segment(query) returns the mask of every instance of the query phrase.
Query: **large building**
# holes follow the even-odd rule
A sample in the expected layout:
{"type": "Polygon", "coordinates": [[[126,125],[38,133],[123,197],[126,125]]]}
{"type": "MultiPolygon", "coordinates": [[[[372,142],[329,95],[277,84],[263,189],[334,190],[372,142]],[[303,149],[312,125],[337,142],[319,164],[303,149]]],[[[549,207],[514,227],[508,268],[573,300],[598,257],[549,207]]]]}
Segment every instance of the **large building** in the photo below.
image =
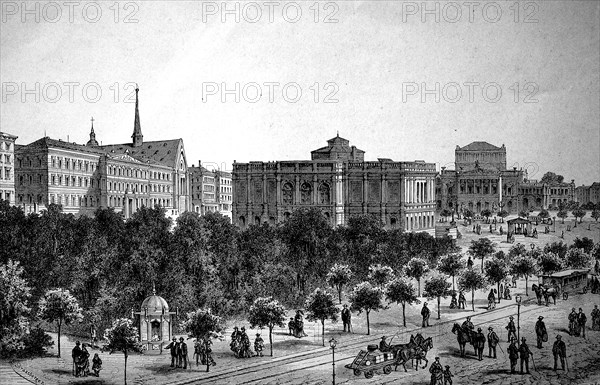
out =
{"type": "Polygon", "coordinates": [[[435,164],[422,161],[400,162],[380,158],[376,161],[364,161],[364,151],[349,145],[349,141],[338,136],[328,141],[328,145],[311,152],[311,160],[238,163],[233,164],[233,222],[241,227],[267,222],[273,224],[281,222],[291,215],[294,210],[304,207],[314,207],[320,209],[332,225],[345,225],[350,216],[360,214],[370,214],[380,219],[386,228],[399,228],[408,231],[428,231],[433,233],[435,218],[435,164]]]}
{"type": "Polygon", "coordinates": [[[455,170],[448,170],[443,166],[437,180],[436,192],[438,209],[448,209],[458,213],[467,209],[477,214],[486,209],[491,210],[494,214],[502,209],[512,213],[517,213],[521,211],[555,207],[561,202],[575,201],[574,182],[550,184],[527,179],[527,171],[515,168],[507,169],[506,146],[497,147],[486,142],[473,142],[463,147],[457,146],[455,150],[455,170]]]}
{"type": "Polygon", "coordinates": [[[218,212],[232,220],[232,200],[233,195],[232,178],[231,173],[217,170],[211,171],[202,166],[200,160],[198,168],[193,165],[189,168],[191,183],[192,201],[193,211],[202,214],[209,212],[218,212]]]}
{"type": "Polygon", "coordinates": [[[14,158],[14,152],[16,136],[4,132],[0,132],[0,199],[8,201],[10,205],[15,205],[15,199],[14,158]]]}
{"type": "Polygon", "coordinates": [[[141,129],[137,88],[133,134],[131,143],[101,146],[97,142],[92,120],[90,140],[84,145],[56,140],[45,137],[27,145],[16,146],[15,154],[17,161],[15,172],[16,176],[16,204],[23,207],[26,212],[39,211],[54,203],[62,205],[64,212],[76,214],[92,213],[99,207],[111,207],[128,217],[140,207],[160,205],[165,208],[169,216],[176,216],[182,212],[191,209],[191,199],[189,193],[189,178],[187,178],[187,164],[182,140],[144,141],[141,129]]]}
{"type": "Polygon", "coordinates": [[[576,191],[577,201],[582,204],[592,203],[595,204],[600,204],[600,182],[595,182],[588,186],[583,185],[578,187],[576,187],[576,191]]]}

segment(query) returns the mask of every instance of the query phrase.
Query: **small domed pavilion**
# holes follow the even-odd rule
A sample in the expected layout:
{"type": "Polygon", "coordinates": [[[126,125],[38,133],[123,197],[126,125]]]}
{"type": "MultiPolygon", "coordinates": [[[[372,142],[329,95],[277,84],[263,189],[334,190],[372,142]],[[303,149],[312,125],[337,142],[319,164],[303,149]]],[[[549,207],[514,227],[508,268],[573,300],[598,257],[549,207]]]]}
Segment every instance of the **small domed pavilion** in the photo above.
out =
{"type": "Polygon", "coordinates": [[[163,343],[169,343],[172,337],[172,329],[173,315],[177,315],[177,312],[173,312],[169,311],[169,306],[165,299],[160,296],[156,295],[156,291],[153,284],[153,293],[142,302],[140,312],[131,312],[140,316],[139,338],[141,342],[147,350],[152,350],[159,349],[162,354],[163,343]]]}

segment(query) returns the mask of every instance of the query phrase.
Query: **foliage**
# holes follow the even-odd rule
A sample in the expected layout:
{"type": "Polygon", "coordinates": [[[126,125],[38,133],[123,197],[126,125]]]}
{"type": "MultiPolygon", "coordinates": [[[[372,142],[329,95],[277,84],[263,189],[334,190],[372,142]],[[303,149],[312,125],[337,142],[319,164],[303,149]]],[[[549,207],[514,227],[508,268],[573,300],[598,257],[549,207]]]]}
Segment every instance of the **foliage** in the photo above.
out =
{"type": "Polygon", "coordinates": [[[557,254],[550,252],[543,252],[537,260],[537,264],[540,271],[545,274],[550,274],[559,271],[563,269],[563,263],[561,259],[557,254]]]}
{"type": "Polygon", "coordinates": [[[551,184],[559,184],[563,183],[564,179],[564,177],[553,172],[547,171],[542,177],[540,181],[540,183],[551,184]]]}
{"type": "Polygon", "coordinates": [[[538,216],[541,218],[548,218],[550,215],[548,211],[549,210],[543,209],[539,212],[538,216]]]}
{"type": "Polygon", "coordinates": [[[452,277],[452,286],[454,291],[455,281],[455,276],[459,274],[461,270],[465,269],[465,265],[462,259],[462,255],[454,253],[448,255],[441,258],[438,264],[437,269],[438,271],[451,277],[452,277]]]}
{"type": "Polygon", "coordinates": [[[138,337],[138,329],[134,326],[132,320],[125,318],[121,318],[114,321],[111,328],[105,330],[104,338],[108,343],[104,346],[104,350],[108,350],[110,354],[118,351],[123,353],[125,361],[124,368],[124,383],[127,384],[127,360],[130,352],[141,352],[142,350],[138,337]]]}
{"type": "Polygon", "coordinates": [[[459,290],[464,291],[471,291],[472,295],[472,310],[475,311],[474,306],[474,294],[475,290],[485,289],[486,287],[484,276],[478,272],[474,270],[464,270],[459,277],[458,282],[459,290]]]}
{"type": "Polygon", "coordinates": [[[379,287],[383,287],[389,282],[392,277],[394,272],[392,268],[388,266],[378,264],[369,266],[369,270],[368,279],[372,284],[379,287]]]}
{"type": "Polygon", "coordinates": [[[326,291],[317,288],[307,297],[305,304],[305,308],[307,312],[307,319],[310,321],[315,321],[319,320],[322,324],[322,342],[324,347],[324,323],[326,319],[330,319],[331,321],[336,322],[338,317],[339,310],[335,305],[332,295],[326,291]]]}
{"type": "Polygon", "coordinates": [[[421,278],[430,270],[426,261],[420,258],[412,258],[408,263],[405,268],[404,272],[408,277],[416,279],[418,283],[418,294],[420,297],[420,284],[421,278]]]}
{"type": "Polygon", "coordinates": [[[596,243],[593,249],[592,249],[590,253],[590,257],[596,260],[600,260],[600,242],[598,243],[596,243]]]}
{"type": "Polygon", "coordinates": [[[358,311],[359,315],[363,311],[365,311],[367,318],[367,335],[370,335],[370,328],[369,315],[372,310],[377,311],[385,308],[383,301],[383,292],[381,288],[373,285],[369,282],[362,282],[355,287],[350,295],[351,311],[358,311]]]}
{"type": "Polygon", "coordinates": [[[446,218],[452,215],[452,211],[446,208],[445,208],[440,212],[440,216],[446,218]]]}
{"type": "Polygon", "coordinates": [[[536,273],[536,260],[529,255],[525,254],[524,255],[520,255],[513,260],[512,261],[509,267],[509,270],[512,275],[519,276],[523,276],[526,281],[526,295],[528,295],[528,278],[532,275],[536,273]]]}
{"type": "Polygon", "coordinates": [[[213,333],[219,333],[224,330],[224,320],[220,317],[212,313],[211,309],[199,309],[187,313],[185,318],[180,325],[181,330],[188,334],[189,338],[201,339],[213,333]]]}
{"type": "Polygon", "coordinates": [[[594,208],[591,213],[591,216],[597,223],[600,218],[600,209],[596,208],[594,208]]]}
{"type": "MultiPolygon", "coordinates": [[[[500,292],[500,283],[507,278],[508,273],[508,269],[505,258],[499,258],[495,257],[490,260],[486,261],[484,271],[484,273],[489,282],[497,285],[498,294],[500,292]]],[[[501,295],[499,295],[497,300],[500,300],[501,295]]]]}
{"type": "Polygon", "coordinates": [[[544,253],[553,253],[557,255],[560,259],[564,259],[565,256],[568,249],[567,245],[561,241],[557,242],[553,242],[550,244],[546,244],[544,247],[544,253]]]}
{"type": "Polygon", "coordinates": [[[589,255],[583,249],[571,248],[566,253],[565,261],[566,265],[570,268],[576,269],[580,269],[587,268],[590,263],[591,259],[589,255]]]}
{"type": "Polygon", "coordinates": [[[579,222],[581,223],[583,218],[587,213],[588,212],[580,208],[579,208],[572,210],[572,214],[576,219],[579,218],[579,222]]]}
{"type": "Polygon", "coordinates": [[[497,215],[498,216],[502,218],[504,218],[508,216],[509,215],[508,211],[504,210],[502,210],[498,212],[497,215]]]}
{"type": "Polygon", "coordinates": [[[450,287],[451,286],[444,276],[439,275],[435,275],[427,279],[425,282],[423,295],[429,299],[437,298],[437,305],[438,319],[440,319],[440,298],[445,298],[451,294],[450,287]]]}
{"type": "Polygon", "coordinates": [[[489,209],[484,209],[481,211],[481,215],[486,218],[489,218],[492,214],[491,210],[489,209]]]}
{"type": "Polygon", "coordinates": [[[472,240],[468,252],[471,255],[475,258],[481,258],[482,262],[481,266],[483,270],[485,256],[492,254],[495,250],[495,245],[490,239],[486,238],[481,238],[477,240],[472,240]]]}
{"type": "Polygon", "coordinates": [[[258,328],[268,327],[269,331],[270,351],[270,355],[273,356],[272,330],[275,326],[284,327],[284,322],[286,318],[285,308],[271,297],[264,297],[262,298],[257,298],[250,308],[248,318],[251,328],[260,327],[258,328]]]}
{"type": "Polygon", "coordinates": [[[68,290],[60,289],[51,289],[46,292],[44,296],[40,301],[39,306],[39,317],[42,319],[51,323],[56,322],[58,329],[58,356],[59,358],[61,353],[60,346],[61,328],[63,324],[70,324],[76,321],[82,321],[83,319],[82,311],[77,300],[68,290]]]}
{"type": "Polygon", "coordinates": [[[326,277],[326,281],[329,285],[337,290],[338,295],[339,303],[341,303],[341,295],[343,287],[349,283],[352,277],[352,271],[348,265],[339,264],[335,263],[331,268],[328,273],[326,277]]]}
{"type": "Polygon", "coordinates": [[[583,237],[583,238],[576,237],[572,244],[568,247],[571,248],[582,249],[586,253],[590,253],[594,246],[594,241],[591,239],[587,237],[583,237]]]}
{"type": "Polygon", "coordinates": [[[562,219],[562,223],[564,224],[564,219],[568,217],[568,212],[565,210],[562,209],[558,211],[557,216],[558,217],[562,219]]]}
{"type": "Polygon", "coordinates": [[[471,210],[467,209],[463,209],[463,210],[462,214],[464,218],[472,218],[473,216],[473,212],[471,210]]]}
{"type": "Polygon", "coordinates": [[[523,210],[518,213],[519,218],[520,217],[523,218],[527,218],[529,214],[530,213],[526,210],[523,210]]]}
{"type": "Polygon", "coordinates": [[[420,303],[415,292],[414,286],[408,281],[403,278],[396,278],[390,282],[387,286],[385,290],[385,294],[386,298],[389,302],[394,302],[402,305],[403,313],[403,326],[406,327],[406,323],[405,308],[406,304],[412,305],[420,303]]]}

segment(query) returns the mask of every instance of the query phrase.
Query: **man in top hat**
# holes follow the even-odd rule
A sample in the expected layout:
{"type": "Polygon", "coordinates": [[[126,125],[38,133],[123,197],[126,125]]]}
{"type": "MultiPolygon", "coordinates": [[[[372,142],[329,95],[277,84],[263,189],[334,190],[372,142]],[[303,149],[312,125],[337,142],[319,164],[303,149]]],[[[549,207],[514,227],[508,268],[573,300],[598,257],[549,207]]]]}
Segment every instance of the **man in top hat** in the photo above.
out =
{"type": "Polygon", "coordinates": [[[582,308],[579,308],[579,312],[577,316],[577,320],[578,326],[583,338],[585,338],[585,331],[587,319],[586,315],[583,312],[582,308]]]}
{"type": "Polygon", "coordinates": [[[508,333],[508,341],[510,342],[512,338],[517,339],[516,331],[516,327],[514,321],[514,317],[510,315],[508,324],[505,328],[507,329],[508,333]]]}
{"type": "Polygon", "coordinates": [[[535,326],[535,330],[537,338],[537,348],[540,349],[543,347],[541,342],[546,342],[548,341],[548,337],[546,327],[543,321],[544,316],[539,316],[535,326]]]}
{"type": "Polygon", "coordinates": [[[382,352],[386,352],[390,351],[390,347],[389,343],[386,342],[386,336],[382,336],[381,340],[379,344],[379,350],[382,352]]]}
{"type": "Polygon", "coordinates": [[[510,361],[510,366],[511,374],[515,374],[516,373],[516,369],[517,361],[519,357],[519,350],[516,344],[516,338],[511,338],[509,347],[507,349],[510,361]]]}
{"type": "Polygon", "coordinates": [[[493,329],[494,328],[490,326],[489,328],[488,326],[488,332],[489,330],[487,337],[488,342],[489,358],[493,358],[495,359],[497,358],[496,351],[497,344],[499,343],[499,338],[498,336],[493,329]]]}
{"type": "Polygon", "coordinates": [[[477,353],[479,361],[483,360],[483,353],[485,345],[486,338],[484,334],[482,333],[482,329],[478,327],[476,335],[475,336],[474,347],[477,353]]]}
{"type": "Polygon", "coordinates": [[[180,337],[179,341],[179,345],[177,354],[178,358],[178,367],[183,367],[183,369],[187,369],[188,363],[188,352],[187,345],[185,342],[183,337],[180,337]]]}
{"type": "Polygon", "coordinates": [[[344,332],[350,332],[351,330],[351,313],[349,309],[347,304],[343,304],[343,309],[341,313],[341,316],[343,324],[344,332]]]}
{"type": "Polygon", "coordinates": [[[566,347],[565,343],[562,339],[560,335],[556,335],[556,340],[553,345],[552,351],[554,358],[554,370],[557,370],[557,362],[558,358],[560,358],[562,370],[565,371],[566,347]]]}
{"type": "Polygon", "coordinates": [[[435,357],[435,362],[431,364],[430,368],[429,370],[431,374],[431,378],[430,385],[437,385],[442,383],[443,379],[443,368],[439,361],[440,357],[435,357]]]}
{"type": "Polygon", "coordinates": [[[520,373],[523,374],[523,366],[525,365],[526,370],[526,374],[530,374],[529,369],[529,355],[533,356],[533,354],[526,343],[526,339],[527,338],[523,337],[521,339],[522,341],[519,347],[520,363],[520,373]]]}
{"type": "Polygon", "coordinates": [[[171,359],[171,363],[170,367],[175,367],[177,364],[177,351],[178,347],[177,340],[174,336],[171,342],[164,348],[166,349],[170,349],[171,359]]]}
{"type": "Polygon", "coordinates": [[[426,302],[425,302],[421,311],[422,318],[422,327],[427,327],[429,326],[429,322],[430,312],[429,308],[427,307],[428,303],[426,302]]]}

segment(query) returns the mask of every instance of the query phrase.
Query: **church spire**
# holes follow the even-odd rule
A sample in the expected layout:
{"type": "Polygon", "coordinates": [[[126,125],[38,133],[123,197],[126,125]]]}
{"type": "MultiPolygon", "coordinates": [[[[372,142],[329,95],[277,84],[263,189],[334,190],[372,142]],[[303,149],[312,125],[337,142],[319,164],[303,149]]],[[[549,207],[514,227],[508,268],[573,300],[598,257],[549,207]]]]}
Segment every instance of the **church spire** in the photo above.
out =
{"type": "Polygon", "coordinates": [[[98,146],[98,143],[96,139],[93,125],[94,119],[92,116],[91,121],[91,130],[89,135],[90,137],[89,141],[85,144],[88,146],[98,146]]]}
{"type": "Polygon", "coordinates": [[[139,89],[136,83],[136,90],[135,88],[136,96],[135,108],[134,131],[132,136],[133,142],[133,146],[136,147],[141,146],[143,143],[143,136],[142,134],[140,121],[139,114],[138,99],[138,95],[139,89]]]}

